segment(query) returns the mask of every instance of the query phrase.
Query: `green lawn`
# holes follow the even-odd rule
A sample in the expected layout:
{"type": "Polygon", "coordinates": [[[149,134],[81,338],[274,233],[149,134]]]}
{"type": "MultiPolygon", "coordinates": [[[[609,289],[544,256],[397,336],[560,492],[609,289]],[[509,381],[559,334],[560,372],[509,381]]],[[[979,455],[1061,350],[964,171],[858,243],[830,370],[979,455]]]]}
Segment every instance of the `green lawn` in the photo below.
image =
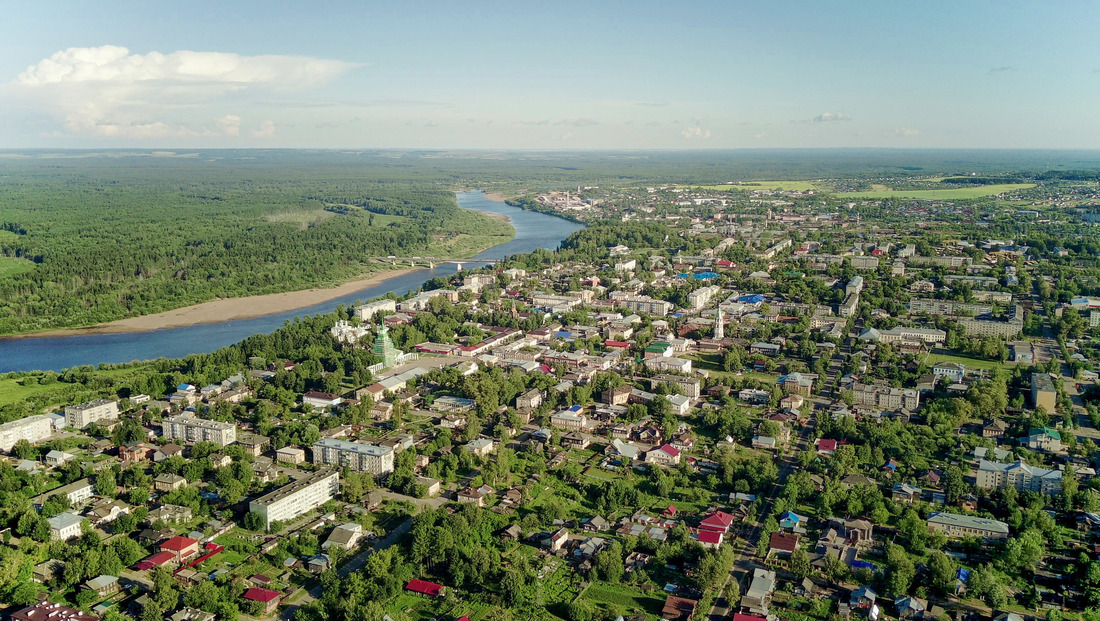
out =
{"type": "Polygon", "coordinates": [[[746,191],[759,190],[786,191],[806,191],[817,190],[817,188],[812,182],[806,181],[780,180],[778,181],[748,181],[735,184],[730,184],[703,186],[698,186],[702,189],[707,190],[742,190],[746,191]]]}
{"type": "Polygon", "coordinates": [[[632,613],[644,612],[650,615],[660,615],[666,598],[656,590],[646,593],[636,589],[632,589],[618,585],[613,585],[601,583],[590,586],[583,594],[583,598],[597,604],[609,604],[621,607],[627,612],[632,613]]]}
{"type": "MultiPolygon", "coordinates": [[[[54,378],[54,374],[38,373],[18,378],[8,377],[0,379],[0,406],[16,403],[33,403],[37,406],[46,407],[81,402],[96,395],[96,391],[84,385],[61,382],[54,379],[45,384],[38,384],[40,378],[47,377],[54,378]]],[[[87,371],[88,376],[106,381],[109,386],[125,383],[129,376],[144,373],[147,369],[143,366],[135,367],[87,371]]]]}
{"type": "Polygon", "coordinates": [[[839,198],[865,198],[869,199],[888,198],[914,198],[936,200],[969,199],[993,195],[1016,190],[1032,188],[1036,184],[998,184],[959,188],[932,189],[926,190],[876,190],[860,192],[845,192],[834,194],[839,198]]]}
{"type": "Polygon", "coordinates": [[[991,370],[1005,367],[1004,363],[960,356],[944,354],[938,354],[928,353],[924,360],[925,364],[930,367],[941,362],[952,362],[965,365],[969,369],[976,369],[991,370]]]}
{"type": "Polygon", "coordinates": [[[35,263],[26,259],[10,257],[0,257],[0,279],[9,277],[30,271],[34,268],[35,263]]]}

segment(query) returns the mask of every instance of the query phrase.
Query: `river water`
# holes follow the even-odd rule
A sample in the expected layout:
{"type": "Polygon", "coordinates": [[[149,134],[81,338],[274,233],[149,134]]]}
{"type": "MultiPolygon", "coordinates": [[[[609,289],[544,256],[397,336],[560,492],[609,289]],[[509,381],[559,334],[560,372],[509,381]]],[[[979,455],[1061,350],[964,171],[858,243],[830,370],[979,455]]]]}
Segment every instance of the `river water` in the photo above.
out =
{"type": "MultiPolygon", "coordinates": [[[[0,373],[29,370],[61,370],[78,366],[161,358],[179,358],[190,354],[205,353],[236,343],[253,334],[272,332],[294,317],[331,312],[337,305],[369,300],[392,292],[400,295],[415,289],[433,277],[453,275],[458,269],[454,264],[443,264],[432,270],[424,269],[388,279],[377,285],[316,305],[291,311],[254,318],[137,333],[0,339],[0,373]]],[[[509,216],[516,231],[514,239],[477,254],[476,259],[497,259],[542,248],[554,250],[564,238],[582,227],[578,224],[555,217],[523,210],[488,199],[480,192],[457,193],[460,207],[509,216]]],[[[471,263],[468,268],[479,267],[471,263]]]]}

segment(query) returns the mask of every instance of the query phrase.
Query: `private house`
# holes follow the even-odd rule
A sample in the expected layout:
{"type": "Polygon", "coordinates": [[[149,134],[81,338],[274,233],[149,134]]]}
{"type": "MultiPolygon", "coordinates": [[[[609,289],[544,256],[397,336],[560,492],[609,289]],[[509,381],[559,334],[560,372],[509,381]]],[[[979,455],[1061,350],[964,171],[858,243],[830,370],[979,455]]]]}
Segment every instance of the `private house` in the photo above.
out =
{"type": "Polygon", "coordinates": [[[757,568],[753,572],[753,577],[749,587],[741,599],[741,608],[751,614],[766,616],[771,602],[771,598],[776,586],[776,572],[757,568]]]}
{"type": "Polygon", "coordinates": [[[707,516],[700,522],[699,527],[700,531],[709,531],[727,534],[735,519],[733,515],[719,510],[707,516]]]}
{"type": "Polygon", "coordinates": [[[819,438],[817,442],[816,450],[817,454],[825,456],[830,456],[834,455],[837,448],[837,440],[831,439],[819,438]]]}
{"type": "Polygon", "coordinates": [[[408,591],[428,597],[437,599],[445,596],[446,586],[418,579],[412,579],[405,587],[408,591]]]}
{"type": "Polygon", "coordinates": [[[172,560],[177,563],[182,563],[198,553],[199,549],[199,543],[197,540],[183,536],[174,536],[160,544],[158,547],[160,552],[166,552],[172,554],[172,560]]]}
{"type": "Polygon", "coordinates": [[[891,497],[894,501],[910,505],[914,502],[920,500],[924,492],[921,488],[905,483],[897,483],[893,485],[891,497]]]}
{"type": "Polygon", "coordinates": [[[154,480],[154,488],[159,492],[170,492],[181,488],[187,485],[187,479],[181,476],[172,474],[160,474],[154,480]]]}
{"type": "Polygon", "coordinates": [[[721,532],[706,530],[700,530],[697,534],[697,540],[703,548],[713,549],[720,547],[724,539],[725,534],[721,532]]]}
{"type": "Polygon", "coordinates": [[[1001,420],[995,419],[983,425],[982,433],[982,437],[989,438],[998,438],[1003,436],[1007,431],[1007,425],[1001,420]]]}
{"type": "Polygon", "coordinates": [[[668,467],[679,465],[681,457],[681,452],[667,443],[657,448],[645,453],[645,463],[668,467]]]}
{"type": "Polygon", "coordinates": [[[799,542],[799,536],[795,534],[776,532],[771,534],[769,545],[769,554],[782,558],[789,558],[792,553],[798,548],[799,542]]]}
{"type": "Polygon", "coordinates": [[[264,615],[270,615],[275,612],[281,600],[281,593],[273,590],[253,587],[246,590],[242,597],[247,601],[256,602],[260,604],[264,615]]]}
{"type": "Polygon", "coordinates": [[[120,590],[119,578],[115,576],[100,575],[95,578],[89,580],[82,585],[82,589],[95,592],[97,596],[100,600],[104,599],[120,590]]]}
{"type": "Polygon", "coordinates": [[[661,618],[666,621],[687,621],[693,618],[696,608],[698,605],[698,601],[673,595],[669,595],[662,609],[661,618]]]}
{"type": "Polygon", "coordinates": [[[326,551],[331,548],[337,547],[346,551],[350,550],[356,547],[363,536],[363,530],[361,525],[356,523],[346,523],[337,526],[333,529],[329,536],[322,544],[322,549],[326,551]]]}
{"type": "Polygon", "coordinates": [[[170,524],[192,520],[192,510],[190,507],[168,504],[157,507],[149,512],[147,518],[150,523],[162,522],[170,524]]]}

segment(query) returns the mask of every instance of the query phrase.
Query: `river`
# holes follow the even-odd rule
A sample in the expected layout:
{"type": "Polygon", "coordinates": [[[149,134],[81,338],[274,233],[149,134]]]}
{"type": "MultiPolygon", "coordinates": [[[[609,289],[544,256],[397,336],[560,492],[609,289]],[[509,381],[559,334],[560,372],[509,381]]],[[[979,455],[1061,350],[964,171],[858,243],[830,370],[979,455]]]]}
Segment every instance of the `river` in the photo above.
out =
{"type": "MultiPolygon", "coordinates": [[[[377,285],[316,305],[291,311],[255,318],[136,333],[17,338],[0,340],[0,373],[31,370],[61,370],[78,366],[161,358],[178,358],[197,353],[206,353],[236,343],[253,334],[273,332],[295,317],[331,312],[337,305],[369,300],[392,292],[400,295],[415,289],[433,277],[453,275],[458,269],[454,264],[444,264],[432,270],[424,269],[388,279],[377,285]]],[[[564,238],[583,227],[575,223],[549,215],[522,210],[487,198],[480,192],[465,192],[456,194],[460,207],[509,216],[517,233],[510,241],[485,250],[474,259],[497,259],[542,248],[554,250],[564,238]]]]}

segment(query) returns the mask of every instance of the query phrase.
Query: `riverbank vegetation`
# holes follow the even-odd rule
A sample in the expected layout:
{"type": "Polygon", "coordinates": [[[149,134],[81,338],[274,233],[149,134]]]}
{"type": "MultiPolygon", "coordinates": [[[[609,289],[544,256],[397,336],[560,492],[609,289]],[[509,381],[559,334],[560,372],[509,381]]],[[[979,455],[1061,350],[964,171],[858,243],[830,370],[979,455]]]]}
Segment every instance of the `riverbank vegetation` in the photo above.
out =
{"type": "Polygon", "coordinates": [[[352,169],[267,162],[264,166],[188,159],[146,159],[117,168],[109,158],[7,160],[2,167],[6,181],[0,189],[0,334],[92,325],[116,319],[159,312],[216,299],[330,286],[392,266],[374,257],[424,255],[463,258],[509,239],[515,232],[508,222],[458,208],[453,194],[446,189],[413,187],[412,183],[364,179],[352,169]]]}

